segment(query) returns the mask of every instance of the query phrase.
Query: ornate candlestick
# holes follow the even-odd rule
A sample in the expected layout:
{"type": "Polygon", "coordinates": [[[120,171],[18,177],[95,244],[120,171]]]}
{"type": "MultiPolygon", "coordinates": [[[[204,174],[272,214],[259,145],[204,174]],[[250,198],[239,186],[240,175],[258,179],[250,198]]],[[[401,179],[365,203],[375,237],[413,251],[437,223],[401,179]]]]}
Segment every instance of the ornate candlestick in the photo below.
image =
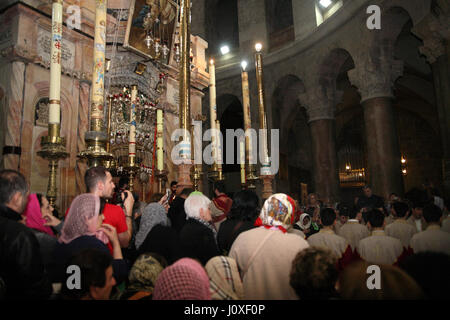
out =
{"type": "Polygon", "coordinates": [[[41,157],[49,160],[49,180],[46,195],[51,206],[55,207],[57,195],[57,186],[56,179],[57,175],[58,161],[67,157],[68,155],[65,148],[65,139],[60,137],[60,93],[61,71],[61,53],[63,4],[61,0],[53,0],[52,9],[52,29],[51,52],[50,79],[50,87],[49,100],[50,104],[49,111],[48,136],[42,137],[41,142],[42,149],[36,153],[41,157]]]}

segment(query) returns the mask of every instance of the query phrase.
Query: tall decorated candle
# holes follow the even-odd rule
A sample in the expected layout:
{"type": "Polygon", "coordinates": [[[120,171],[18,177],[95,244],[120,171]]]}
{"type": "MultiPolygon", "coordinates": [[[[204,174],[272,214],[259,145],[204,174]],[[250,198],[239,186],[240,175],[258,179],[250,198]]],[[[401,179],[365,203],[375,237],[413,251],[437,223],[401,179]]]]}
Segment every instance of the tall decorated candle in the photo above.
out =
{"type": "Polygon", "coordinates": [[[131,90],[131,105],[130,112],[129,143],[129,164],[131,168],[135,165],[136,151],[136,113],[137,95],[138,91],[137,89],[137,85],[132,85],[131,90]]]}
{"type": "Polygon", "coordinates": [[[164,164],[163,139],[163,110],[161,109],[157,109],[157,114],[156,112],[157,118],[157,170],[161,172],[164,168],[164,164]]]}

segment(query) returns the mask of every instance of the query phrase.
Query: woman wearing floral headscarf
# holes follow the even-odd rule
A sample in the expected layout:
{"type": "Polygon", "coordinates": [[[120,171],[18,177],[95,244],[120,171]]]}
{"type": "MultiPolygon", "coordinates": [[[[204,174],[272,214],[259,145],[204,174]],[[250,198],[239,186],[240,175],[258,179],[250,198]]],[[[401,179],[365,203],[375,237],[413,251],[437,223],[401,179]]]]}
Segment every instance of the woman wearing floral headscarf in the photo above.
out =
{"type": "Polygon", "coordinates": [[[308,243],[297,235],[286,232],[293,226],[295,207],[294,202],[288,195],[278,193],[271,196],[266,200],[257,221],[259,227],[240,234],[233,244],[229,256],[237,261],[244,287],[244,299],[255,300],[291,300],[298,299],[294,291],[289,284],[289,275],[293,259],[299,251],[309,247],[308,243]]]}
{"type": "Polygon", "coordinates": [[[205,267],[210,280],[210,289],[212,300],[240,300],[244,298],[244,291],[238,268],[235,260],[225,256],[218,256],[209,260],[205,267]]]}
{"type": "Polygon", "coordinates": [[[172,265],[164,269],[159,276],[156,282],[153,294],[153,300],[211,300],[210,285],[208,276],[205,270],[198,261],[190,258],[182,258],[172,265]]]}
{"type": "Polygon", "coordinates": [[[120,283],[127,275],[127,268],[126,263],[123,258],[116,230],[111,225],[103,224],[103,215],[99,215],[100,207],[100,198],[92,194],[83,194],[76,197],[73,201],[61,232],[58,245],[56,247],[53,254],[53,269],[54,282],[60,282],[64,279],[65,273],[64,266],[70,257],[84,249],[92,248],[101,250],[109,254],[111,253],[106,245],[110,240],[113,248],[113,272],[117,283],[120,283]]]}
{"type": "Polygon", "coordinates": [[[159,203],[151,203],[145,207],[142,215],[139,230],[136,235],[135,244],[138,255],[145,253],[152,252],[159,254],[165,258],[168,262],[170,264],[180,258],[180,249],[178,233],[171,227],[171,223],[167,215],[165,208],[159,203]]]}

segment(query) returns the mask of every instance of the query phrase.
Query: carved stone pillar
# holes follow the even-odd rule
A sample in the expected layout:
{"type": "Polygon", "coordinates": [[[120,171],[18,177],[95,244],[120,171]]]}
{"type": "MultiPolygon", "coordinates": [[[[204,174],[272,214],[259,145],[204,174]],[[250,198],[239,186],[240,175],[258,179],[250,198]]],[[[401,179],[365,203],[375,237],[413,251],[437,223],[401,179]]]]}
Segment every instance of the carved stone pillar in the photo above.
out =
{"type": "MultiPolygon", "coordinates": [[[[87,82],[79,82],[79,101],[77,137],[77,153],[78,153],[86,149],[84,135],[89,129],[88,117],[89,109],[89,99],[90,87],[87,82]]],[[[88,167],[86,163],[82,161],[77,161],[75,170],[76,176],[76,193],[79,194],[86,192],[86,189],[84,181],[84,175],[88,167]]]]}
{"type": "Polygon", "coordinates": [[[348,73],[351,83],[357,86],[362,97],[361,102],[364,111],[365,131],[368,161],[368,176],[369,182],[375,194],[388,198],[389,194],[393,192],[399,194],[403,194],[403,183],[401,173],[401,158],[394,114],[391,99],[393,95],[392,89],[394,81],[402,74],[403,64],[401,61],[388,59],[382,57],[378,60],[370,59],[355,69],[349,71],[348,73]]]}
{"type": "Polygon", "coordinates": [[[425,55],[432,68],[438,115],[440,125],[440,129],[443,153],[443,159],[442,163],[443,169],[443,176],[444,192],[446,197],[450,197],[450,112],[449,108],[450,104],[450,15],[448,11],[442,10],[439,16],[430,15],[413,28],[412,32],[423,40],[424,45],[419,48],[420,52],[425,55]]]}
{"type": "Polygon", "coordinates": [[[14,61],[11,63],[10,86],[7,91],[6,119],[6,127],[4,148],[3,163],[3,169],[9,169],[18,170],[20,157],[22,112],[23,104],[23,98],[25,79],[25,63],[21,61],[14,61]]]}
{"type": "Polygon", "coordinates": [[[339,100],[337,96],[339,93],[332,89],[328,89],[321,86],[316,86],[315,89],[306,89],[307,92],[299,96],[300,102],[306,107],[309,118],[309,126],[311,135],[312,143],[313,175],[314,187],[315,192],[324,203],[331,204],[340,200],[337,153],[336,148],[336,137],[334,112],[335,106],[335,101],[339,100]]]}

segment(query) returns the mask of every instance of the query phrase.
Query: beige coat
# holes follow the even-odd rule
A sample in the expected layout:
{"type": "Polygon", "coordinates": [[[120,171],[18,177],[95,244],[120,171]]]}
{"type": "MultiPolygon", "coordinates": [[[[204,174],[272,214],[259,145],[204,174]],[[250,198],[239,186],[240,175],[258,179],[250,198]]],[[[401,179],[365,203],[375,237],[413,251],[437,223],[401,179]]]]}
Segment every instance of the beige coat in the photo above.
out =
{"type": "Polygon", "coordinates": [[[443,220],[441,230],[446,232],[450,233],[450,216],[448,217],[447,218],[443,220]]]}
{"type": "Polygon", "coordinates": [[[387,236],[390,236],[400,240],[401,241],[403,246],[407,249],[410,245],[410,241],[413,235],[417,233],[417,229],[414,227],[404,219],[400,218],[399,218],[394,221],[394,222],[390,224],[385,227],[385,232],[387,236]]]}
{"type": "Polygon", "coordinates": [[[244,295],[245,299],[254,300],[294,300],[298,298],[289,283],[289,277],[293,260],[299,251],[309,247],[308,243],[296,234],[283,233],[279,230],[273,230],[260,227],[241,233],[234,242],[229,253],[229,257],[235,259],[239,268],[244,287],[244,295]]]}
{"type": "Polygon", "coordinates": [[[321,229],[318,233],[311,235],[307,240],[310,246],[321,247],[329,249],[335,253],[337,260],[341,258],[347,249],[349,245],[346,239],[340,236],[336,235],[333,231],[328,229],[321,229]]]}
{"type": "Polygon", "coordinates": [[[390,215],[386,217],[385,220],[385,224],[386,226],[394,222],[395,221],[395,217],[392,215],[390,215]]]}
{"type": "Polygon", "coordinates": [[[410,216],[407,220],[408,224],[409,223],[416,228],[417,232],[425,231],[428,225],[423,217],[419,220],[421,220],[422,230],[419,230],[415,221],[415,218],[412,216],[410,216]]]}
{"type": "Polygon", "coordinates": [[[334,230],[337,235],[339,230],[344,224],[342,224],[340,220],[337,220],[335,224],[334,225],[334,230]]]}
{"type": "Polygon", "coordinates": [[[370,234],[370,233],[368,229],[365,225],[359,224],[359,222],[355,220],[348,220],[347,223],[342,226],[339,230],[338,235],[346,239],[350,245],[353,251],[356,247],[361,239],[367,238],[370,234]]]}
{"type": "Polygon", "coordinates": [[[397,239],[386,235],[383,230],[374,230],[371,236],[361,240],[358,245],[356,250],[360,257],[364,260],[370,263],[381,264],[386,264],[391,265],[397,262],[397,260],[402,254],[404,249],[402,243],[397,239]]]}
{"type": "Polygon", "coordinates": [[[444,231],[442,231],[438,225],[430,225],[425,231],[418,233],[413,236],[411,240],[410,245],[414,253],[417,253],[427,251],[441,252],[450,255],[450,234],[444,231]]]}

